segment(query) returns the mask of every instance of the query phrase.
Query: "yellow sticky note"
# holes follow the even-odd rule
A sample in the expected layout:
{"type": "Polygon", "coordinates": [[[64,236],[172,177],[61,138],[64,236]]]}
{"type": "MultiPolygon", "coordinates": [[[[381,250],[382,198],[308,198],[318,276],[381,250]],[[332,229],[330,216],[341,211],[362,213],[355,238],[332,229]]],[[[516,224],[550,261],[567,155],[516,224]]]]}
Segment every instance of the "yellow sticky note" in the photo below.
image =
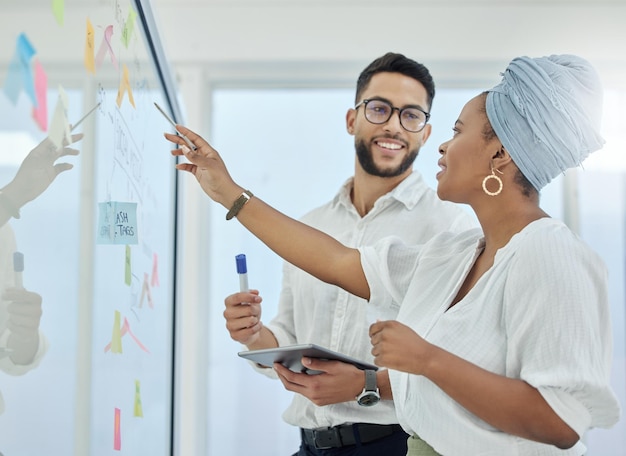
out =
{"type": "Polygon", "coordinates": [[[59,93],[57,102],[49,128],[49,137],[57,149],[60,149],[65,144],[71,144],[71,136],[69,122],[67,116],[69,100],[62,86],[59,86],[59,93]]]}
{"type": "Polygon", "coordinates": [[[135,389],[134,410],[134,416],[137,417],[143,417],[143,414],[141,400],[140,386],[140,382],[139,380],[135,380],[135,389]]]}
{"type": "Polygon", "coordinates": [[[93,74],[95,74],[95,35],[93,26],[87,17],[86,30],[85,48],[84,59],[84,64],[86,69],[93,74]]]}
{"type": "Polygon", "coordinates": [[[121,325],[121,316],[119,311],[115,311],[114,322],[112,331],[111,348],[111,353],[122,353],[122,348],[121,325]]]}

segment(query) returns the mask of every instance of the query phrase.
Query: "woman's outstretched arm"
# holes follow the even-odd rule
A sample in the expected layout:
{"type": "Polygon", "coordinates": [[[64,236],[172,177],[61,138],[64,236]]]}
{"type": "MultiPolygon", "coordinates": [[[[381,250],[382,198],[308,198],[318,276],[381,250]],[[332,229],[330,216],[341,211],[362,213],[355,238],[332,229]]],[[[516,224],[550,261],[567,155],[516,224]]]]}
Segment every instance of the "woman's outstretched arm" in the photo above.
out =
{"type": "MultiPolygon", "coordinates": [[[[254,195],[241,208],[236,216],[241,224],[282,258],[323,281],[340,287],[351,293],[369,300],[369,288],[361,264],[358,250],[346,247],[330,236],[282,214],[254,195]]],[[[180,136],[166,133],[164,137],[182,147],[171,152],[176,156],[184,156],[189,162],[176,165],[177,169],[189,172],[195,176],[205,193],[213,200],[230,210],[245,190],[232,179],[220,155],[210,144],[194,132],[178,124],[178,131],[188,137],[195,146],[196,150],[190,150],[180,136]]]]}

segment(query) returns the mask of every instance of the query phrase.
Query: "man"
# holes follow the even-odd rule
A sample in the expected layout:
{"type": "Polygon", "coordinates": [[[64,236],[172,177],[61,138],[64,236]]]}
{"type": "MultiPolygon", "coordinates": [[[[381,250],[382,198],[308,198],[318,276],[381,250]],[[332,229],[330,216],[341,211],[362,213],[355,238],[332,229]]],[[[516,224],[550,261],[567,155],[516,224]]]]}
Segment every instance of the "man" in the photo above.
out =
{"type": "MultiPolygon", "coordinates": [[[[355,137],[355,175],[347,181],[333,200],[305,215],[302,221],[333,236],[341,242],[352,247],[371,244],[385,236],[396,235],[408,243],[423,243],[441,231],[460,231],[475,225],[473,218],[459,207],[441,201],[412,167],[421,147],[426,143],[431,131],[428,121],[435,90],[432,78],[426,67],[400,54],[388,53],[369,64],[362,72],[357,82],[355,105],[346,115],[347,132],[355,137]]],[[[279,376],[286,389],[297,393],[283,416],[288,423],[301,428],[302,443],[298,455],[348,454],[353,455],[406,455],[406,435],[398,424],[391,396],[378,399],[377,375],[340,362],[312,360],[311,369],[323,371],[321,375],[291,374],[279,376]]],[[[235,293],[225,299],[226,308],[224,315],[231,338],[244,344],[251,350],[303,343],[314,343],[364,361],[371,361],[368,327],[378,318],[390,319],[396,315],[370,316],[360,299],[336,287],[324,283],[285,262],[278,314],[266,327],[261,322],[261,299],[257,291],[235,293]]],[[[254,367],[268,376],[276,377],[274,369],[254,367]]]]}

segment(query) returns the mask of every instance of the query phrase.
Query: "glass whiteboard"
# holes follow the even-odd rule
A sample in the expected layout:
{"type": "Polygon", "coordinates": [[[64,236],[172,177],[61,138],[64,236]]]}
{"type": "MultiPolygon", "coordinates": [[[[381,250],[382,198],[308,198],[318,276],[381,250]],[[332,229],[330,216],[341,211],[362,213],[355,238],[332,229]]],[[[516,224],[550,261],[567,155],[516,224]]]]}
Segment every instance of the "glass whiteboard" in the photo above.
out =
{"type": "MultiPolygon", "coordinates": [[[[0,296],[14,285],[15,272],[10,258],[16,249],[24,254],[23,287],[41,299],[42,314],[38,326],[39,346],[31,362],[20,365],[7,356],[0,357],[0,391],[4,408],[0,416],[0,453],[6,456],[24,454],[84,455],[110,454],[139,455],[172,455],[174,336],[176,175],[169,145],[161,133],[173,130],[154,106],[155,101],[177,121],[181,120],[175,92],[163,55],[149,3],[141,0],[93,1],[93,10],[82,18],[63,10],[63,2],[53,2],[48,23],[4,24],[3,36],[11,34],[12,59],[0,63],[0,191],[12,182],[32,150],[46,138],[61,134],[97,105],[74,132],[84,133],[84,138],[70,146],[80,153],[56,158],[53,164],[68,163],[74,167],[60,173],[41,194],[21,207],[19,219],[14,217],[0,227],[0,296]],[[76,40],[85,44],[78,55],[68,55],[69,63],[54,61],[47,56],[48,44],[41,39],[43,29],[52,41],[67,41],[67,49],[74,49],[76,40]]],[[[2,298],[0,305],[0,348],[5,344],[18,323],[20,303],[2,298]]],[[[37,149],[51,155],[42,167],[50,172],[55,148],[37,149]]],[[[27,192],[39,177],[32,175],[32,185],[21,183],[27,192]]]]}

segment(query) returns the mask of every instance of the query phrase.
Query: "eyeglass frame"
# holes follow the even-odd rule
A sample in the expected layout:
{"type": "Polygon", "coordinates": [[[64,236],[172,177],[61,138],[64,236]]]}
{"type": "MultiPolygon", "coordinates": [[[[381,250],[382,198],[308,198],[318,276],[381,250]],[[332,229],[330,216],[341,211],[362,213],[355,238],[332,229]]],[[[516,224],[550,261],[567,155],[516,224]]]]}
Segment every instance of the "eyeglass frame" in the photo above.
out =
{"type": "Polygon", "coordinates": [[[419,107],[414,105],[408,106],[401,108],[396,107],[392,104],[384,99],[376,98],[370,99],[364,99],[356,105],[355,105],[354,109],[356,110],[362,105],[365,107],[364,116],[367,121],[375,125],[381,125],[386,123],[390,120],[393,114],[396,109],[398,113],[399,122],[403,129],[409,132],[414,133],[419,133],[424,129],[428,122],[430,118],[430,113],[425,111],[419,107]],[[381,102],[389,106],[391,109],[389,117],[384,121],[379,123],[373,122],[366,116],[367,104],[372,101],[376,101],[381,102]],[[422,128],[418,130],[414,131],[407,129],[402,122],[402,112],[407,109],[415,109],[421,112],[425,115],[426,119],[422,128]]]}

